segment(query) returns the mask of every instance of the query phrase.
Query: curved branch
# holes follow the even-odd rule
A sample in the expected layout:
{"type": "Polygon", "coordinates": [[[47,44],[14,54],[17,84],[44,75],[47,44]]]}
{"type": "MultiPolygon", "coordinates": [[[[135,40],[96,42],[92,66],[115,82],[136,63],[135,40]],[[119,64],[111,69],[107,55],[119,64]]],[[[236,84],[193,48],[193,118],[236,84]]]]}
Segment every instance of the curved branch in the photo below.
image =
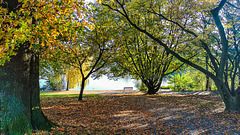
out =
{"type": "Polygon", "coordinates": [[[183,62],[193,67],[194,68],[195,68],[212,78],[212,79],[215,78],[215,75],[201,67],[202,66],[197,65],[186,59],[180,56],[180,55],[173,51],[164,43],[159,39],[155,37],[147,31],[142,29],[136,25],[136,24],[132,22],[128,15],[127,15],[125,10],[123,6],[124,5],[120,5],[122,10],[124,11],[122,12],[117,9],[115,9],[108,5],[103,3],[103,5],[108,7],[110,9],[115,11],[119,13],[126,18],[129,23],[135,28],[139,31],[145,34],[151,38],[152,39],[159,43],[162,47],[164,47],[166,51],[170,53],[182,62],[183,62]]]}
{"type": "Polygon", "coordinates": [[[240,9],[240,7],[238,7],[229,2],[226,2],[227,4],[237,9],[240,9]]]}
{"type": "MultiPolygon", "coordinates": [[[[198,35],[192,31],[189,30],[185,28],[177,22],[169,19],[163,15],[158,13],[154,11],[151,12],[150,10],[149,12],[157,15],[170,22],[176,25],[181,28],[181,29],[187,33],[191,34],[192,35],[196,38],[198,37],[198,35]]],[[[212,54],[208,46],[204,41],[200,39],[200,41],[203,47],[206,51],[211,60],[212,63],[214,67],[215,71],[217,71],[218,67],[216,61],[215,61],[216,59],[212,54]]]]}
{"type": "Polygon", "coordinates": [[[225,66],[227,62],[228,56],[228,40],[227,40],[223,25],[222,24],[219,16],[219,12],[223,7],[227,1],[228,0],[222,0],[219,5],[215,8],[211,10],[211,14],[213,15],[213,18],[218,29],[219,34],[221,39],[221,43],[223,47],[222,48],[222,53],[219,69],[217,72],[217,77],[218,75],[221,79],[223,76],[223,74],[225,66]]]}

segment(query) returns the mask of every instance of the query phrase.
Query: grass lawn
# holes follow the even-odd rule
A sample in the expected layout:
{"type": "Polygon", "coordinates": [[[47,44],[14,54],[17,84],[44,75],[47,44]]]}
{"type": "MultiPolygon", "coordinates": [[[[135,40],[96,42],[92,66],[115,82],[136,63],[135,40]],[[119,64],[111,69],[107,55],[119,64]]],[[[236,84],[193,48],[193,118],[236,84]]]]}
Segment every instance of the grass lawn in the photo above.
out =
{"type": "MultiPolygon", "coordinates": [[[[76,97],[77,98],[79,94],[73,94],[69,93],[71,94],[67,93],[61,93],[49,92],[47,93],[40,93],[40,97],[76,97]]],[[[101,95],[95,94],[83,94],[84,97],[98,97],[101,95]]]]}
{"type": "Polygon", "coordinates": [[[151,96],[141,95],[116,95],[100,96],[95,94],[93,95],[84,95],[83,102],[78,102],[77,99],[78,94],[66,94],[68,95],[43,93],[41,95],[41,102],[43,111],[48,118],[60,126],[52,131],[53,134],[240,134],[240,114],[227,112],[223,112],[224,106],[219,95],[187,95],[183,96],[163,95],[155,95],[151,96]]]}

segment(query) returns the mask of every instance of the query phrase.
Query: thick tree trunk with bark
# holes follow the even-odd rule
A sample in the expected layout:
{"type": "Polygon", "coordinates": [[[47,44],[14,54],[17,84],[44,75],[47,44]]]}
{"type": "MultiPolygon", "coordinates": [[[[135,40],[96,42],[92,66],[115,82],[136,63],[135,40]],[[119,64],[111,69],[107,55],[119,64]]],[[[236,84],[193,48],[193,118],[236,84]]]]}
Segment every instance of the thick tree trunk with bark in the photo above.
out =
{"type": "Polygon", "coordinates": [[[149,95],[153,94],[156,94],[157,93],[159,89],[149,88],[148,89],[148,90],[146,94],[151,94],[149,95]]]}
{"type": "MultiPolygon", "coordinates": [[[[4,66],[0,66],[0,81],[1,103],[1,118],[2,116],[1,127],[2,129],[1,134],[11,134],[13,135],[18,134],[31,133],[33,129],[42,130],[49,130],[53,124],[49,121],[47,119],[44,115],[41,109],[40,105],[40,101],[39,72],[39,58],[37,53],[29,50],[30,42],[26,42],[20,45],[17,51],[16,49],[17,54],[16,56],[12,56],[10,61],[7,61],[4,66]]],[[[21,8],[21,4],[16,0],[4,0],[4,4],[0,6],[7,8],[9,13],[14,12],[20,8],[21,8]]]]}
{"type": "Polygon", "coordinates": [[[226,108],[224,109],[227,111],[238,111],[239,113],[240,109],[240,88],[239,88],[233,93],[231,93],[229,89],[223,82],[218,79],[214,79],[215,84],[222,98],[226,108]]]}
{"type": "Polygon", "coordinates": [[[34,130],[35,129],[45,129],[47,130],[51,128],[55,124],[48,120],[44,114],[43,113],[41,109],[40,100],[40,95],[39,78],[39,58],[38,54],[33,54],[32,59],[31,57],[30,78],[30,87],[32,91],[31,92],[31,105],[32,109],[31,114],[31,122],[34,130]]]}
{"type": "Polygon", "coordinates": [[[153,82],[145,82],[143,83],[147,86],[148,90],[146,94],[151,94],[149,95],[154,94],[156,94],[160,88],[161,84],[162,83],[159,83],[156,85],[155,86],[153,82]]]}
{"type": "Polygon", "coordinates": [[[21,46],[17,52],[17,56],[12,56],[10,61],[6,62],[4,66],[0,66],[0,85],[2,106],[1,107],[2,119],[1,124],[2,130],[2,134],[19,134],[30,133],[34,129],[42,130],[51,129],[52,123],[47,120],[42,111],[40,105],[40,99],[39,95],[40,91],[39,84],[39,60],[38,56],[28,49],[30,43],[26,43],[21,46]]]}
{"type": "Polygon", "coordinates": [[[240,93],[235,95],[228,97],[230,98],[225,99],[224,103],[225,103],[226,106],[225,111],[235,111],[240,112],[240,93]]]}

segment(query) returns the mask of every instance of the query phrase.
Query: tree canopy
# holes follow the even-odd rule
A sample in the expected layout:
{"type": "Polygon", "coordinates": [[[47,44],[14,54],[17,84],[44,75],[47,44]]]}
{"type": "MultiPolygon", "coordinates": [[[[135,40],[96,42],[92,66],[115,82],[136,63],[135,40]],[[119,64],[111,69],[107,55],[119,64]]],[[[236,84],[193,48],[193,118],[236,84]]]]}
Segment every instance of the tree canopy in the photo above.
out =
{"type": "Polygon", "coordinates": [[[84,9],[84,4],[82,1],[72,0],[65,0],[61,1],[57,0],[46,0],[42,1],[34,0],[0,0],[0,27],[1,25],[0,31],[1,35],[0,40],[1,41],[0,48],[0,81],[1,101],[1,133],[6,134],[23,134],[27,133],[31,134],[32,130],[36,129],[43,130],[50,130],[54,124],[48,120],[41,110],[39,92],[40,94],[39,83],[39,55],[43,54],[47,57],[51,57],[51,51],[62,46],[63,41],[74,39],[76,34],[81,32],[83,26],[87,25],[87,23],[78,19],[88,11],[84,9]]]}
{"type": "MultiPolygon", "coordinates": [[[[237,10],[239,10],[237,1],[233,0],[230,3],[225,0],[217,1],[190,1],[186,0],[162,1],[126,1],[116,0],[115,2],[111,1],[102,4],[125,18],[125,21],[139,31],[145,34],[155,41],[164,48],[167,52],[171,54],[178,59],[183,62],[202,72],[212,78],[216,85],[226,106],[226,110],[240,110],[240,95],[238,94],[240,89],[236,89],[235,87],[231,87],[228,83],[229,76],[228,74],[229,70],[225,67],[229,64],[228,62],[230,53],[229,38],[227,31],[229,29],[224,20],[219,17],[223,15],[222,11],[224,7],[230,5],[237,10]],[[134,17],[136,12],[149,12],[160,19],[170,23],[177,26],[184,34],[183,38],[189,38],[191,42],[182,42],[186,45],[189,44],[190,50],[193,51],[197,51],[201,50],[207,54],[210,60],[210,64],[213,69],[213,72],[208,71],[202,66],[195,62],[189,60],[183,55],[167,46],[166,39],[160,38],[155,33],[148,29],[142,27],[141,23],[135,21],[134,17]],[[172,9],[168,12],[174,12],[174,15],[169,15],[164,12],[168,9],[172,9]],[[168,4],[166,9],[163,8],[166,1],[168,4]],[[185,15],[180,20],[179,16],[184,14],[185,15]],[[214,42],[210,42],[211,37],[214,38],[214,42]],[[209,18],[212,23],[208,23],[209,18]],[[159,7],[156,11],[155,7],[159,7]],[[211,32],[207,30],[212,29],[211,32]],[[207,21],[207,26],[206,23],[202,23],[207,21]]],[[[236,54],[238,54],[239,47],[234,45],[232,50],[236,54]]],[[[239,37],[234,32],[231,37],[239,37]]],[[[237,58],[233,61],[239,64],[237,58]]],[[[237,73],[238,68],[236,68],[235,73],[237,73]]],[[[237,25],[238,20],[235,20],[237,25]]]]}
{"type": "MultiPolygon", "coordinates": [[[[0,31],[1,35],[0,55],[1,61],[2,66],[7,59],[9,61],[11,56],[16,54],[15,50],[16,50],[25,42],[29,42],[29,49],[37,50],[47,52],[45,51],[50,51],[57,47],[62,45],[62,40],[68,40],[76,38],[75,36],[82,31],[82,27],[86,26],[88,22],[81,21],[81,17],[87,12],[83,5],[84,3],[80,1],[74,0],[61,1],[55,0],[48,1],[26,0],[21,0],[16,2],[14,1],[11,2],[7,1],[1,1],[1,14],[0,19],[1,27],[0,31]]],[[[51,54],[47,54],[48,57],[51,54]]]]}

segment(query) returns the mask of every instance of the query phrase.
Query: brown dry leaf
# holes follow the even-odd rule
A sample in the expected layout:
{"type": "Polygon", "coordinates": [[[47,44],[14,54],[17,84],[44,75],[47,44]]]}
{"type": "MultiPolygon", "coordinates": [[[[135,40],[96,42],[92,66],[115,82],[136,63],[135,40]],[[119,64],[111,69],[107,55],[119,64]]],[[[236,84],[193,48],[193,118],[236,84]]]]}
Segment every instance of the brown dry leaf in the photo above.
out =
{"type": "Polygon", "coordinates": [[[221,112],[223,110],[220,96],[216,95],[211,95],[201,96],[203,95],[189,96],[153,95],[154,96],[138,95],[113,95],[109,96],[84,98],[84,102],[77,102],[75,97],[57,98],[59,97],[45,98],[41,98],[42,107],[45,114],[50,120],[60,125],[60,127],[53,130],[53,134],[59,132],[63,134],[240,134],[240,120],[239,122],[240,115],[239,113],[221,112]]]}

